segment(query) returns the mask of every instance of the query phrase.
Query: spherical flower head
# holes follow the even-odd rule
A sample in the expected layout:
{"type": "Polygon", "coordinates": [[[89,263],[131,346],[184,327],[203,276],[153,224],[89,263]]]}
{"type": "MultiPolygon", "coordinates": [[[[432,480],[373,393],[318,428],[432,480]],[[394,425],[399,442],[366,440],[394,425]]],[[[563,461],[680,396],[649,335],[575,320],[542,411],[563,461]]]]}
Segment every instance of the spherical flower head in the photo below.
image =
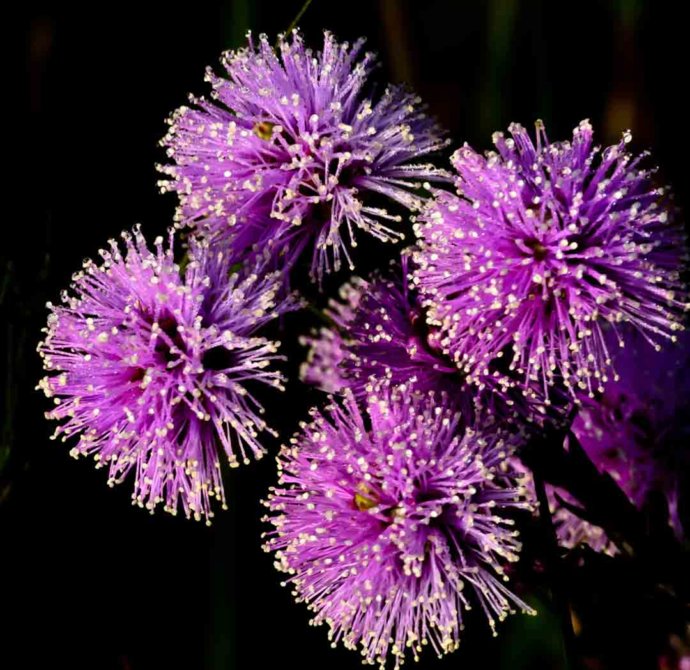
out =
{"type": "Polygon", "coordinates": [[[48,374],[39,384],[56,405],[46,416],[61,422],[54,435],[64,439],[79,436],[71,455],[93,454],[98,465],[109,467],[109,485],[119,483],[134,470],[133,502],[152,510],[161,502],[165,510],[174,514],[180,506],[188,517],[211,519],[212,498],[225,507],[220,461],[222,450],[232,467],[264,453],[258,434],[270,430],[261,416],[263,409],[253,394],[258,383],[282,389],[282,375],[273,368],[278,344],[254,333],[283,309],[273,302],[281,284],[280,276],[263,272],[260,266],[233,273],[227,256],[192,241],[185,270],[174,261],[172,235],[167,245],[159,236],[151,252],[138,228],[132,234],[123,233],[124,252],[114,240],[101,252],[102,262],[85,261],[83,270],[73,277],[72,293],[64,292],[61,306],[51,306],[45,340],[38,347],[48,374]]]}
{"type": "Polygon", "coordinates": [[[574,131],[572,141],[549,143],[542,123],[537,124],[536,145],[523,127],[513,123],[509,139],[498,132],[493,138],[498,152],[482,156],[466,145],[456,152],[452,161],[458,172],[458,195],[440,192],[415,226],[420,242],[416,280],[424,295],[431,322],[444,330],[444,350],[468,370],[504,355],[512,368],[527,380],[536,380],[546,388],[557,384],[574,394],[600,392],[610,376],[612,354],[604,339],[607,331],[617,332],[620,324],[627,323],[656,343],[676,338],[682,311],[688,307],[688,293],[678,277],[687,255],[682,229],[673,219],[664,188],[655,185],[652,170],[644,166],[646,155],[634,156],[626,149],[631,136],[626,132],[620,143],[602,150],[593,146],[592,127],[585,120],[574,131]]]}
{"type": "Polygon", "coordinates": [[[545,417],[555,420],[553,413],[547,414],[543,397],[530,388],[523,393],[515,391],[515,381],[495,368],[477,369],[470,375],[446,355],[439,343],[440,330],[428,326],[417,292],[409,289],[409,257],[403,254],[400,264],[394,264],[388,274],[375,274],[368,282],[358,278],[341,289],[344,302],[333,301],[327,313],[333,323],[332,327],[322,328],[318,334],[302,340],[311,348],[302,371],[302,379],[331,393],[351,389],[357,398],[365,398],[382,381],[394,385],[406,384],[421,392],[435,391],[444,392],[470,425],[479,416],[506,423],[542,422],[545,417]]]}
{"type": "Polygon", "coordinates": [[[522,489],[515,484],[508,459],[513,447],[510,437],[497,432],[483,433],[460,429],[461,419],[442,395],[422,394],[403,387],[382,387],[366,400],[363,411],[351,392],[322,412],[314,410],[311,419],[279,454],[279,484],[269,493],[267,521],[273,525],[264,548],[276,552],[276,567],[287,574],[297,600],[306,602],[315,613],[315,623],[328,623],[331,639],[353,649],[360,645],[365,662],[383,667],[391,655],[396,669],[403,661],[408,648],[416,660],[424,645],[430,645],[439,656],[457,648],[466,610],[478,604],[492,626],[515,609],[532,611],[506,587],[505,564],[517,560],[520,546],[509,511],[526,506],[522,489]]]}
{"type": "Polygon", "coordinates": [[[626,345],[615,358],[616,377],[608,383],[603,393],[583,402],[572,428],[584,450],[597,468],[610,475],[634,504],[641,508],[651,492],[657,492],[666,497],[670,522],[678,537],[685,535],[679,505],[683,481],[690,469],[690,390],[687,372],[690,361],[690,335],[685,331],[680,335],[677,343],[657,353],[636,333],[626,333],[626,345]]]}
{"type": "Polygon", "coordinates": [[[180,201],[177,218],[181,225],[191,225],[201,234],[224,240],[238,255],[253,245],[261,246],[272,239],[288,265],[308,246],[313,246],[312,274],[319,278],[326,272],[339,269],[343,258],[352,267],[350,248],[356,246],[355,229],[386,242],[403,239],[399,215],[384,208],[387,200],[407,209],[417,209],[421,202],[418,192],[427,180],[445,179],[444,172],[417,160],[445,145],[437,126],[426,116],[418,98],[399,87],[389,87],[379,97],[371,97],[368,87],[375,59],[372,53],[362,53],[363,41],[340,44],[326,31],[321,51],[307,49],[300,34],[295,30],[290,39],[280,35],[276,49],[263,34],[256,43],[250,35],[248,47],[223,54],[224,78],[208,71],[207,78],[214,90],[210,100],[193,98],[190,106],[179,108],[170,119],[170,130],[162,142],[174,164],[158,168],[170,178],[160,183],[164,191],[176,191],[180,201]]]}

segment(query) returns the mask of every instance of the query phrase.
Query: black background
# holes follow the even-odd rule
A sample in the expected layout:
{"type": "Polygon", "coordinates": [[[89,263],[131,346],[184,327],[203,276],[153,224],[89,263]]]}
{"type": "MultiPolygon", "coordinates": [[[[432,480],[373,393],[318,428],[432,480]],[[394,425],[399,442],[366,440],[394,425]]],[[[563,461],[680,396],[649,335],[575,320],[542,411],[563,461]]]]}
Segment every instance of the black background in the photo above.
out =
{"type": "MultiPolygon", "coordinates": [[[[304,606],[295,605],[260,545],[260,501],[275,473],[271,457],[225,477],[230,510],[217,516],[212,528],[131,507],[129,485],[108,490],[104,471],[94,471],[91,462],[70,460],[67,446],[47,439],[52,428],[41,418],[47,402],[34,388],[41,365],[34,351],[46,315],[45,300],[55,299],[85,256],[93,256],[106,239],[141,221],[149,238],[164,231],[173,216],[174,196],[158,194],[154,164],[165,157],[157,142],[165,132],[164,118],[192,92],[204,94],[203,67],[216,64],[221,50],[239,45],[247,28],[272,35],[288,27],[300,2],[244,2],[197,0],[188,3],[32,4],[12,32],[20,42],[19,93],[6,96],[4,207],[3,266],[11,268],[3,302],[4,375],[3,448],[11,446],[0,502],[1,589],[0,668],[188,669],[360,667],[357,654],[328,646],[325,629],[310,627],[304,606]]],[[[450,132],[454,147],[467,140],[477,148],[490,148],[490,133],[515,120],[527,125],[543,117],[551,139],[563,139],[582,118],[591,118],[601,141],[615,141],[623,129],[631,126],[638,148],[650,147],[682,205],[687,199],[688,148],[685,59],[687,36],[680,2],[597,2],[405,0],[376,2],[315,0],[301,23],[308,41],[317,46],[322,28],[330,28],[340,40],[366,36],[383,61],[378,78],[410,82],[450,132]]],[[[494,641],[482,625],[470,625],[460,652],[439,663],[430,654],[419,667],[498,668],[559,668],[554,626],[546,609],[540,620],[512,621],[494,641]]],[[[286,438],[320,395],[292,382],[286,395],[266,399],[270,417],[286,438]]],[[[286,371],[294,381],[303,352],[294,336],[312,327],[311,317],[299,313],[285,322],[286,371]]],[[[380,261],[380,247],[358,248],[362,268],[380,261]]],[[[650,667],[642,654],[639,668],[650,667]]],[[[347,279],[342,274],[329,288],[347,279]]]]}

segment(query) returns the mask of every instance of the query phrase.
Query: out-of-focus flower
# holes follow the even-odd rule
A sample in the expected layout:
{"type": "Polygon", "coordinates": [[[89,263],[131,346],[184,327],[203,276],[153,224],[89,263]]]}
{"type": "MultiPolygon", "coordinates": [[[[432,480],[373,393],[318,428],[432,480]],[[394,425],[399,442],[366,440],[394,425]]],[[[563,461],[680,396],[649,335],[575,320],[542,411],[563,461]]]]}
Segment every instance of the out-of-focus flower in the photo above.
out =
{"type": "Polygon", "coordinates": [[[359,277],[355,277],[340,287],[338,299],[330,298],[328,307],[324,312],[324,316],[331,322],[331,326],[323,326],[316,331],[300,338],[300,343],[309,348],[307,359],[301,366],[300,377],[305,383],[316,386],[328,393],[337,393],[347,386],[340,365],[346,354],[346,345],[343,340],[343,334],[354,317],[363,295],[368,289],[368,283],[359,277]]]}
{"type": "MultiPolygon", "coordinates": [[[[625,346],[618,354],[614,362],[616,379],[608,383],[603,393],[593,398],[584,398],[572,425],[572,431],[587,455],[600,472],[610,475],[634,505],[641,509],[652,492],[661,493],[667,501],[669,521],[678,538],[682,539],[687,531],[681,518],[680,497],[690,471],[690,386],[687,373],[690,362],[690,336],[684,331],[678,338],[678,342],[657,352],[637,333],[623,331],[625,346]]],[[[580,544],[587,544],[595,550],[613,555],[619,551],[603,529],[581,518],[560,502],[577,507],[581,504],[565,490],[547,484],[546,488],[559,542],[563,547],[572,548],[580,544]]],[[[535,498],[531,475],[526,473],[526,487],[533,502],[535,498]]],[[[518,463],[514,468],[526,472],[518,463]]]]}
{"type": "Polygon", "coordinates": [[[527,506],[509,463],[513,437],[496,432],[461,430],[462,421],[443,395],[421,394],[404,387],[381,387],[368,398],[363,412],[351,392],[346,392],[342,403],[333,404],[323,413],[314,409],[311,419],[282,451],[279,460],[280,481],[270,494],[266,550],[276,552],[277,568],[287,573],[297,599],[306,602],[315,613],[315,623],[328,623],[331,639],[353,649],[360,645],[365,662],[383,665],[391,654],[398,668],[408,649],[416,659],[426,643],[441,655],[457,648],[466,610],[478,603],[492,626],[515,609],[532,611],[505,586],[504,564],[517,560],[520,546],[508,511],[527,506]]]}
{"type": "Polygon", "coordinates": [[[598,398],[585,400],[573,424],[573,431],[590,458],[600,471],[611,475],[634,504],[641,508],[651,491],[657,491],[664,495],[668,503],[670,523],[679,538],[684,532],[679,511],[679,498],[683,478],[690,470],[690,383],[687,372],[690,361],[690,335],[684,332],[676,345],[666,347],[660,352],[655,351],[636,333],[628,333],[625,338],[626,344],[615,359],[616,379],[608,383],[603,393],[598,398]]]}
{"type": "Polygon", "coordinates": [[[102,262],[85,261],[83,270],[73,276],[72,292],[63,292],[61,306],[50,306],[46,339],[38,346],[48,375],[39,384],[56,405],[46,416],[61,422],[54,436],[80,438],[71,455],[94,454],[99,466],[109,467],[109,484],[119,483],[134,470],[134,502],[151,510],[159,504],[174,515],[180,505],[187,516],[211,518],[211,500],[215,498],[225,507],[220,460],[223,451],[232,467],[264,453],[258,434],[270,430],[261,416],[263,409],[252,393],[255,382],[282,389],[282,375],[273,369],[278,343],[255,335],[256,330],[291,305],[288,301],[278,308],[274,299],[282,284],[279,275],[265,272],[261,265],[233,274],[228,255],[210,250],[205,244],[192,241],[187,265],[183,272],[173,258],[173,243],[157,238],[152,252],[137,227],[132,235],[123,232],[124,254],[114,240],[101,254],[102,262]]]}
{"type": "Polygon", "coordinates": [[[667,651],[660,657],[658,666],[659,670],[690,670],[690,625],[686,625],[684,631],[680,634],[674,634],[670,636],[668,647],[667,651]]]}
{"type": "Polygon", "coordinates": [[[177,221],[230,246],[238,256],[254,245],[261,247],[271,240],[287,266],[309,246],[313,246],[312,274],[319,278],[326,272],[340,267],[343,257],[351,267],[350,248],[356,246],[356,229],[384,241],[397,241],[404,236],[398,225],[401,216],[384,208],[391,201],[407,209],[416,210],[422,202],[418,193],[427,180],[446,179],[443,172],[417,159],[446,145],[437,127],[425,114],[418,98],[399,87],[390,87],[376,98],[366,89],[375,60],[373,53],[362,54],[363,39],[351,45],[338,42],[326,31],[321,52],[308,49],[296,30],[289,39],[280,35],[276,51],[264,34],[256,44],[250,34],[248,47],[225,53],[222,60],[227,79],[208,71],[207,78],[213,88],[212,100],[193,98],[190,106],[181,107],[171,116],[169,132],[162,142],[174,164],[158,167],[171,178],[160,183],[164,191],[175,191],[180,198],[177,221]]]}
{"type": "Polygon", "coordinates": [[[563,505],[561,500],[575,507],[579,507],[578,501],[566,491],[560,487],[556,487],[546,484],[546,490],[558,542],[563,547],[571,549],[583,544],[589,545],[594,551],[604,553],[613,556],[618,553],[618,549],[602,528],[582,518],[563,505]]]}
{"type": "Polygon", "coordinates": [[[636,157],[626,150],[631,135],[625,133],[620,143],[601,150],[593,145],[591,125],[585,121],[574,130],[572,142],[549,143],[542,123],[537,124],[536,146],[523,127],[513,123],[510,139],[498,132],[493,138],[498,152],[482,156],[466,145],[454,153],[458,195],[440,192],[421,217],[415,229],[420,241],[415,279],[424,296],[430,323],[444,331],[439,344],[464,368],[473,370],[498,357],[507,357],[510,367],[526,379],[548,387],[556,384],[574,394],[601,392],[609,377],[612,357],[604,335],[610,330],[622,345],[618,324],[628,323],[656,343],[675,339],[689,297],[679,275],[687,255],[682,227],[674,221],[666,190],[653,181],[654,170],[644,167],[645,154],[636,157]]]}

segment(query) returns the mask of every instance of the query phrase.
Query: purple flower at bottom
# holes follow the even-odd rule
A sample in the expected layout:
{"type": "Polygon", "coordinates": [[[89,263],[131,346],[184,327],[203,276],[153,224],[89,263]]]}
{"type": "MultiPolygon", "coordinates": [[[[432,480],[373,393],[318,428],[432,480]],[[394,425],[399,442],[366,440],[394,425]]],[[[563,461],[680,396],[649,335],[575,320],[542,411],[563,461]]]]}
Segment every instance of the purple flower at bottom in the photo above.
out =
{"type": "Polygon", "coordinates": [[[193,241],[184,271],[174,262],[172,243],[157,238],[152,252],[137,227],[132,235],[123,232],[124,254],[114,240],[102,253],[102,264],[87,260],[82,271],[73,276],[72,294],[63,291],[61,306],[50,306],[46,339],[38,347],[48,374],[39,385],[56,405],[46,416],[61,422],[54,436],[80,438],[71,455],[94,454],[98,466],[109,467],[109,485],[121,482],[134,471],[134,502],[152,511],[161,502],[166,511],[176,514],[179,505],[188,516],[212,518],[211,503],[213,497],[226,507],[219,461],[223,452],[233,467],[264,455],[258,433],[270,430],[261,416],[263,409],[252,393],[256,383],[282,388],[282,375],[270,367],[278,357],[277,343],[255,335],[256,330],[291,305],[276,306],[275,297],[282,284],[279,275],[263,272],[261,265],[232,275],[229,258],[193,241]]]}
{"type": "MultiPolygon", "coordinates": [[[[451,159],[458,172],[457,195],[441,192],[423,213],[415,229],[420,241],[415,279],[423,295],[430,323],[444,332],[439,344],[459,365],[471,371],[500,356],[527,382],[540,383],[547,395],[550,386],[564,387],[574,396],[601,392],[610,376],[613,352],[606,340],[608,333],[619,334],[620,324],[628,324],[656,343],[673,340],[681,327],[681,315],[688,305],[688,290],[679,277],[687,258],[686,238],[666,195],[668,191],[654,182],[654,169],[645,166],[646,155],[635,156],[628,151],[629,132],[618,144],[602,149],[594,146],[592,126],[585,120],[574,130],[572,141],[549,142],[543,124],[537,123],[536,143],[518,123],[510,126],[511,138],[497,132],[493,138],[497,151],[483,156],[465,145],[451,159]]],[[[614,347],[623,344],[618,335],[614,347]]]]}
{"type": "Polygon", "coordinates": [[[207,78],[213,89],[212,100],[194,98],[190,106],[181,107],[171,116],[169,134],[162,140],[174,164],[158,167],[171,178],[161,182],[162,189],[179,195],[178,222],[231,247],[236,256],[252,245],[275,244],[290,265],[304,250],[311,248],[311,274],[320,279],[324,273],[339,269],[343,259],[352,268],[350,249],[356,246],[356,230],[384,241],[397,241],[405,237],[399,226],[401,216],[384,208],[390,204],[415,211],[423,202],[417,191],[429,180],[446,180],[446,173],[418,159],[446,145],[436,124],[426,116],[418,98],[399,87],[390,87],[374,98],[368,89],[375,56],[362,51],[363,39],[352,44],[338,42],[326,31],[320,52],[306,48],[300,34],[295,30],[290,38],[279,35],[277,48],[262,34],[256,43],[250,35],[248,47],[225,53],[222,60],[227,79],[208,71],[207,78]]]}
{"type": "Polygon", "coordinates": [[[271,489],[267,504],[272,530],[267,533],[266,550],[276,552],[276,568],[286,573],[298,601],[304,601],[315,614],[314,622],[328,624],[331,639],[353,649],[360,645],[365,662],[383,667],[389,654],[395,658],[395,668],[402,664],[408,648],[416,660],[427,643],[440,656],[458,647],[466,609],[478,604],[492,626],[514,610],[533,611],[506,587],[505,565],[518,559],[520,544],[508,511],[527,507],[520,487],[516,485],[509,462],[513,439],[498,432],[459,431],[461,420],[442,395],[416,393],[403,386],[382,388],[367,398],[363,412],[351,392],[346,392],[342,403],[330,405],[324,413],[314,409],[310,420],[279,455],[279,484],[271,489]]]}

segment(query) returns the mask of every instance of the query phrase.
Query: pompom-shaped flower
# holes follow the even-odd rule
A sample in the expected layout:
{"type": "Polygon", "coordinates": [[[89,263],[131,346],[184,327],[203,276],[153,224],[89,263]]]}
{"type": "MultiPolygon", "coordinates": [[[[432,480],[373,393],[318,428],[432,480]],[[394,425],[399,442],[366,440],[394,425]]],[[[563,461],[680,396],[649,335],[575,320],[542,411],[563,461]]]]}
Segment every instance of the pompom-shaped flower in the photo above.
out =
{"type": "Polygon", "coordinates": [[[267,535],[266,550],[276,551],[277,567],[288,574],[298,600],[305,601],[315,613],[315,623],[328,623],[331,638],[355,649],[359,644],[365,662],[384,665],[389,654],[395,657],[395,668],[403,662],[408,647],[416,659],[424,645],[429,644],[440,656],[457,648],[466,610],[478,603],[492,626],[514,609],[531,610],[505,587],[504,564],[517,560],[520,544],[507,511],[527,506],[508,466],[512,439],[497,433],[459,432],[460,417],[450,409],[445,397],[411,392],[407,387],[387,388],[368,398],[363,413],[351,393],[346,393],[342,404],[331,405],[324,413],[313,411],[312,418],[282,451],[279,460],[280,479],[266,503],[272,513],[266,518],[274,527],[267,535]]]}
{"type": "Polygon", "coordinates": [[[349,387],[358,398],[365,398],[381,380],[394,385],[405,384],[419,391],[443,391],[469,424],[479,415],[503,422],[529,422],[546,417],[543,399],[531,388],[522,393],[514,390],[516,381],[491,365],[468,374],[446,355],[439,344],[440,331],[427,325],[417,292],[409,289],[408,257],[403,255],[401,265],[394,265],[388,275],[374,275],[368,282],[358,278],[340,289],[344,302],[331,301],[327,316],[334,322],[331,328],[322,328],[317,336],[302,339],[311,348],[302,370],[302,380],[316,385],[329,392],[337,392],[349,387]]]}
{"type": "Polygon", "coordinates": [[[290,40],[280,35],[276,51],[263,34],[256,45],[250,35],[248,47],[224,54],[222,62],[228,78],[219,77],[209,70],[206,77],[213,87],[212,100],[192,99],[192,106],[179,108],[170,119],[169,134],[162,140],[175,164],[158,168],[171,178],[161,183],[163,190],[176,191],[180,199],[177,217],[180,224],[195,226],[200,233],[229,243],[238,255],[251,246],[276,241],[276,249],[290,262],[310,244],[314,244],[312,273],[317,276],[340,267],[342,257],[351,265],[349,247],[354,247],[356,228],[386,242],[401,239],[400,216],[383,208],[386,199],[413,210],[421,203],[416,192],[426,180],[441,178],[442,173],[431,165],[417,163],[418,157],[445,146],[437,128],[424,113],[417,98],[398,87],[390,87],[377,98],[369,97],[368,79],[375,62],[373,54],[362,54],[363,41],[340,44],[326,31],[321,52],[311,52],[296,30],[290,40]]]}
{"type": "Polygon", "coordinates": [[[625,148],[631,137],[626,133],[620,143],[602,150],[593,146],[591,124],[583,121],[574,131],[572,142],[549,143],[542,123],[537,124],[536,147],[523,127],[511,125],[512,139],[497,133],[493,138],[498,151],[483,157],[466,145],[455,153],[453,162],[458,172],[458,196],[440,192],[415,228],[421,243],[416,279],[429,308],[430,322],[444,330],[443,348],[462,365],[470,370],[502,355],[519,374],[547,386],[557,383],[575,393],[601,391],[609,375],[612,355],[605,343],[605,331],[617,332],[619,323],[627,323],[656,341],[675,338],[682,312],[687,306],[687,293],[678,276],[686,256],[682,228],[674,222],[663,189],[654,183],[653,170],[643,167],[644,154],[635,158],[625,148]]]}
{"type": "Polygon", "coordinates": [[[662,494],[667,499],[670,523],[680,538],[687,529],[683,525],[679,507],[681,490],[690,482],[690,407],[690,384],[687,373],[690,360],[690,335],[682,334],[677,345],[667,347],[660,353],[650,349],[638,334],[627,334],[625,347],[615,359],[616,380],[609,383],[601,396],[584,402],[573,424],[573,431],[586,453],[600,471],[610,474],[634,504],[641,508],[652,491],[662,494]]]}
{"type": "Polygon", "coordinates": [[[172,246],[159,237],[152,252],[137,227],[132,235],[124,233],[124,254],[114,240],[101,254],[103,263],[85,262],[84,269],[73,277],[72,294],[64,291],[62,306],[51,306],[46,339],[38,347],[48,374],[40,385],[57,406],[46,415],[61,422],[54,436],[80,437],[72,455],[93,454],[99,465],[109,467],[109,484],[121,482],[133,469],[135,477],[133,501],[152,510],[160,503],[172,514],[181,506],[187,516],[211,518],[211,498],[225,506],[219,452],[222,448],[233,467],[265,452],[258,440],[260,431],[269,430],[261,416],[262,408],[251,392],[254,381],[281,389],[282,376],[270,366],[277,357],[277,343],[255,335],[255,331],[281,311],[273,301],[281,279],[259,269],[233,274],[227,257],[194,242],[184,271],[174,262],[172,246]]]}

